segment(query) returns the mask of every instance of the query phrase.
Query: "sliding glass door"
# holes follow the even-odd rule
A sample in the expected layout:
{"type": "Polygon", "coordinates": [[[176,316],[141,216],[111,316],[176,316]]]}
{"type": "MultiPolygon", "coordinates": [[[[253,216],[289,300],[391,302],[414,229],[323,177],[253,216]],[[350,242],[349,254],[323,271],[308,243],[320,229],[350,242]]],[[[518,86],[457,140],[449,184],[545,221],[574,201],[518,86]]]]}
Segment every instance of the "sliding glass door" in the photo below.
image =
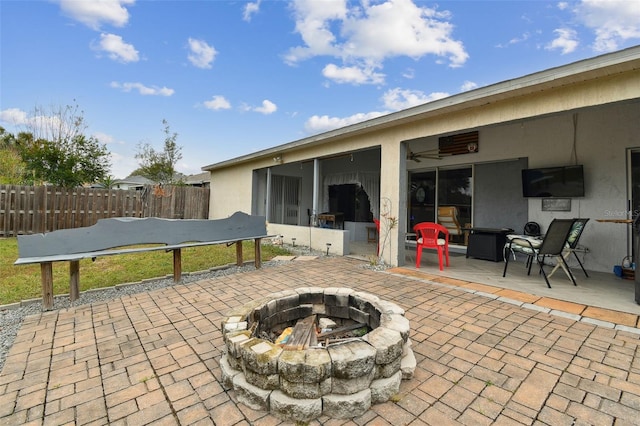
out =
{"type": "Polygon", "coordinates": [[[472,215],[472,170],[470,166],[465,168],[438,170],[438,175],[437,196],[438,206],[452,206],[457,208],[459,217],[460,226],[470,226],[472,215]]]}
{"type": "Polygon", "coordinates": [[[408,232],[412,232],[413,227],[419,222],[437,222],[437,207],[455,207],[458,212],[458,218],[461,228],[470,225],[472,217],[472,166],[452,168],[444,168],[415,172],[411,172],[408,181],[410,186],[408,192],[409,197],[408,204],[408,232]]]}
{"type": "Polygon", "coordinates": [[[410,174],[409,182],[410,186],[408,193],[409,194],[408,207],[408,232],[412,232],[413,228],[417,223],[426,222],[435,222],[436,218],[435,213],[436,201],[436,170],[423,172],[415,172],[410,174]]]}
{"type": "Polygon", "coordinates": [[[274,223],[295,225],[299,225],[299,195],[301,179],[297,177],[288,176],[272,175],[271,180],[271,189],[270,220],[274,223]]]}

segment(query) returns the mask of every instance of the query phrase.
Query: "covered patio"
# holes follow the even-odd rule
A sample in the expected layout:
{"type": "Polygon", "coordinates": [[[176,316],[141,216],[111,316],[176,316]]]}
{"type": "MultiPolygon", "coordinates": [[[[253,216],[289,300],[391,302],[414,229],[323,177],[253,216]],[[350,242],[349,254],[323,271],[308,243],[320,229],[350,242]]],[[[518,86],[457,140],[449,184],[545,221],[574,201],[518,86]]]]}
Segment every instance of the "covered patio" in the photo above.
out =
{"type": "MultiPolygon", "coordinates": [[[[590,277],[586,277],[575,261],[569,262],[578,286],[574,286],[565,274],[560,269],[549,279],[552,288],[547,287],[543,277],[539,275],[535,264],[528,276],[522,259],[510,262],[506,277],[502,278],[504,263],[472,258],[468,258],[462,253],[451,253],[450,266],[440,271],[438,265],[438,258],[435,251],[424,250],[420,268],[416,269],[415,264],[416,255],[414,246],[406,245],[406,265],[393,270],[406,275],[416,274],[419,278],[465,287],[471,286],[479,291],[507,298],[511,291],[529,295],[521,302],[532,303],[540,299],[556,299],[576,304],[571,309],[574,314],[579,315],[588,306],[601,308],[636,315],[640,315],[640,306],[635,301],[635,280],[619,278],[612,271],[608,273],[587,270],[590,277]]],[[[359,258],[370,259],[375,257],[376,246],[372,244],[351,244],[351,255],[359,258]]],[[[607,321],[608,316],[602,316],[603,321],[607,321]]],[[[550,271],[552,267],[545,267],[546,272],[550,271]]]]}

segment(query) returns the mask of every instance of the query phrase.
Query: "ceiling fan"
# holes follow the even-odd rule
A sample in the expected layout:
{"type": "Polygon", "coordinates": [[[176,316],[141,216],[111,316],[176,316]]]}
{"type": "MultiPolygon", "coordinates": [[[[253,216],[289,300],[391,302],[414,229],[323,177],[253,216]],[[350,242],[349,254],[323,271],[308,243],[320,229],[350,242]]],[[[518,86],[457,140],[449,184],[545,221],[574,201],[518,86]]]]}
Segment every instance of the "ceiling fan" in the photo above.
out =
{"type": "Polygon", "coordinates": [[[414,152],[409,149],[407,156],[407,160],[417,162],[417,163],[421,162],[421,159],[433,159],[438,160],[443,159],[439,152],[439,148],[434,148],[436,149],[432,149],[418,152],[414,152]]]}

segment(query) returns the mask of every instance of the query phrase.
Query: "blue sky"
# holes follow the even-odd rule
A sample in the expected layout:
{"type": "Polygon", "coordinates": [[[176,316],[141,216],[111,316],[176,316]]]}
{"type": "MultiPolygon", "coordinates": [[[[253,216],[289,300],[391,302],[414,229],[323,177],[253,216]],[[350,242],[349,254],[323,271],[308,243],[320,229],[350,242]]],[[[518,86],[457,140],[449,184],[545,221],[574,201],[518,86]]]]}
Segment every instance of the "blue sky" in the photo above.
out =
{"type": "Polygon", "coordinates": [[[0,0],[0,125],[12,133],[23,130],[39,111],[52,111],[62,106],[76,104],[84,113],[88,133],[106,144],[112,156],[112,176],[122,179],[138,166],[135,156],[137,145],[145,142],[161,150],[164,142],[163,119],[177,135],[183,157],[176,169],[185,174],[199,174],[201,167],[451,95],[640,44],[640,0],[525,1],[311,0],[274,1],[168,0],[0,0]]]}

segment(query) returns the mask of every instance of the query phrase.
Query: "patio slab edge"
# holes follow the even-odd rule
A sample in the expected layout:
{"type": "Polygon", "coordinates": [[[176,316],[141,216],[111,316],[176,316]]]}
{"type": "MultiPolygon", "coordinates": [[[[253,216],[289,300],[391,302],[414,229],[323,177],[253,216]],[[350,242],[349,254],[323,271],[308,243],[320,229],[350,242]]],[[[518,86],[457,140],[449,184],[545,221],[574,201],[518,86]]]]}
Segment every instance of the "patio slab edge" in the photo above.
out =
{"type": "Polygon", "coordinates": [[[387,273],[402,275],[442,285],[457,287],[464,291],[468,291],[495,299],[505,301],[510,299],[526,308],[532,308],[553,314],[567,316],[588,323],[605,326],[619,330],[640,334],[640,316],[634,314],[608,309],[579,304],[558,299],[534,295],[527,293],[459,279],[455,279],[399,267],[386,269],[387,273]]]}

